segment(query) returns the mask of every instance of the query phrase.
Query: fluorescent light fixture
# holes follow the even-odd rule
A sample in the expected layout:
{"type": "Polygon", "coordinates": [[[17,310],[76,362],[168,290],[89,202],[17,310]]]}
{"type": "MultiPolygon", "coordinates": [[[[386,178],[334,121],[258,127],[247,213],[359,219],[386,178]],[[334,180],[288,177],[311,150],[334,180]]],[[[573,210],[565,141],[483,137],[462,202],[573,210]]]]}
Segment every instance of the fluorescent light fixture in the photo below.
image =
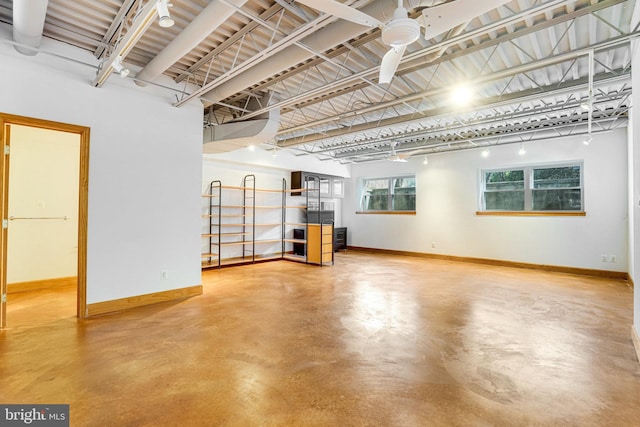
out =
{"type": "Polygon", "coordinates": [[[124,78],[128,76],[130,72],[130,70],[129,69],[124,67],[122,63],[122,58],[121,56],[117,56],[113,63],[111,65],[116,72],[120,74],[120,77],[124,78]]]}
{"type": "Polygon", "coordinates": [[[171,18],[168,7],[169,9],[170,4],[168,4],[168,0],[158,0],[156,7],[159,18],[159,25],[164,28],[172,27],[176,22],[171,18]]]}

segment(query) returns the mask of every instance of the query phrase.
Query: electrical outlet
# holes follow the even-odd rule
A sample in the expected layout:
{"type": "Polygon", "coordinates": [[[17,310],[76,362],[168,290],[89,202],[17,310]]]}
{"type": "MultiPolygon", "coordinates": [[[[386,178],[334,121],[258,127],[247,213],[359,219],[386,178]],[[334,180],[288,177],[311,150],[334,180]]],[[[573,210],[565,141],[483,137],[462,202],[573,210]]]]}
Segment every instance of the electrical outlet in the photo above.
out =
{"type": "Polygon", "coordinates": [[[617,261],[617,256],[615,255],[610,255],[609,262],[614,263],[618,262],[617,261]]]}
{"type": "Polygon", "coordinates": [[[161,279],[163,280],[167,280],[169,275],[168,272],[169,271],[161,271],[161,279]]]}
{"type": "Polygon", "coordinates": [[[603,254],[601,256],[601,261],[603,262],[607,262],[608,260],[608,259],[607,255],[603,254]]]}

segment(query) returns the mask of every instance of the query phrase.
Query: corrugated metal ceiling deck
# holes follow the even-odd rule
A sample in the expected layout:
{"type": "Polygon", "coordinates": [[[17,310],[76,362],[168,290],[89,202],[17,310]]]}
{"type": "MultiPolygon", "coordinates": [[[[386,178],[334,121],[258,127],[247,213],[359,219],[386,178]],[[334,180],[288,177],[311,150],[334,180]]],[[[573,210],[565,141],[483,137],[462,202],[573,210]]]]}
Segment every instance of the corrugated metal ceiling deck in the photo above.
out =
{"type": "MultiPolygon", "coordinates": [[[[335,44],[323,43],[324,36],[347,26],[338,19],[319,13],[292,0],[249,0],[163,73],[178,82],[189,83],[191,97],[202,97],[205,103],[204,126],[248,119],[273,107],[282,110],[279,135],[267,146],[292,149],[302,155],[312,154],[345,162],[385,159],[394,146],[396,151],[414,154],[535,140],[551,136],[586,133],[587,112],[579,106],[588,98],[589,50],[594,52],[595,83],[593,121],[594,133],[626,125],[630,91],[630,39],[636,35],[630,27],[634,0],[513,0],[445,34],[410,44],[396,76],[389,85],[377,83],[379,62],[388,48],[380,41],[380,30],[361,27],[354,36],[335,44]],[[452,106],[448,97],[450,89],[463,81],[474,87],[475,102],[463,111],[452,106]],[[245,111],[250,99],[268,99],[261,112],[245,111]],[[245,70],[256,70],[269,64],[268,70],[248,79],[245,70]],[[295,34],[306,29],[312,35],[298,39],[295,34]],[[305,52],[297,58],[285,52],[305,52]]],[[[92,52],[101,60],[107,57],[146,0],[49,0],[44,35],[92,52]]],[[[125,63],[143,68],[192,22],[210,2],[203,0],[172,0],[171,14],[177,24],[169,29],[152,25],[125,59],[125,63]]],[[[396,0],[345,2],[361,8],[388,7],[396,0]]],[[[11,0],[0,0],[0,21],[11,24],[11,0]]],[[[420,11],[414,8],[418,1],[406,1],[414,17],[420,11]]],[[[231,0],[216,0],[228,5],[231,0]]]]}

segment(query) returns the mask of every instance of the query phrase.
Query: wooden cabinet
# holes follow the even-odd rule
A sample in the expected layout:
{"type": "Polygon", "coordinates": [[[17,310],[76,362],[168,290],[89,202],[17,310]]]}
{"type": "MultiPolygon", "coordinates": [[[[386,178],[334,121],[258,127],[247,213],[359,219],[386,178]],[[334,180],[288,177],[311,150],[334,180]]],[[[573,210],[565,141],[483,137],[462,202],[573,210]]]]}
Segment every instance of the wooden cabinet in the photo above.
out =
{"type": "Polygon", "coordinates": [[[307,263],[320,264],[333,263],[333,224],[308,224],[307,249],[307,263]]]}
{"type": "Polygon", "coordinates": [[[335,227],[334,230],[334,251],[345,250],[347,249],[347,227],[335,227]]]}

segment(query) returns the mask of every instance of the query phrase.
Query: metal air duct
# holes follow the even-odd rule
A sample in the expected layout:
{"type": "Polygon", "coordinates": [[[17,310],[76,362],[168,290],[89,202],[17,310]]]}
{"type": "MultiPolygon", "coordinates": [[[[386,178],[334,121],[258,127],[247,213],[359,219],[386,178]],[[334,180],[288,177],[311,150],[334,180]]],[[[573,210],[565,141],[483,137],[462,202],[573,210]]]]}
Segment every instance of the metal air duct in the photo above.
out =
{"type": "Polygon", "coordinates": [[[13,2],[13,39],[19,45],[14,45],[15,49],[22,54],[32,56],[37,54],[39,49],[44,27],[48,4],[48,0],[17,0],[13,2]]]}
{"type": "MultiPolygon", "coordinates": [[[[258,145],[265,142],[273,141],[279,129],[280,123],[280,109],[274,109],[258,116],[254,119],[231,123],[216,125],[204,129],[203,134],[203,153],[218,153],[227,152],[253,145],[258,145]]],[[[253,99],[249,104],[249,108],[254,111],[260,108],[263,102],[271,97],[269,95],[260,100],[253,99]]]]}

